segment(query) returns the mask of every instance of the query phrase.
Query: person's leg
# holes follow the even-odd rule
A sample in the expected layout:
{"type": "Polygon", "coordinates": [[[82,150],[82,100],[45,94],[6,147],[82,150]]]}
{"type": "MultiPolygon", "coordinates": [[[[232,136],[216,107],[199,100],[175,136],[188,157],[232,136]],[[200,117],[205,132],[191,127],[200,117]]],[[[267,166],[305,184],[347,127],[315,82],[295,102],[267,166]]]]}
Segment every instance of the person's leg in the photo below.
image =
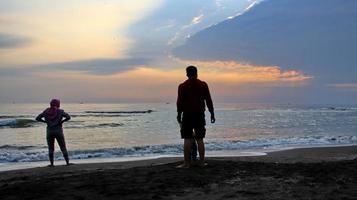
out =
{"type": "Polygon", "coordinates": [[[184,165],[189,166],[190,166],[191,162],[191,148],[192,140],[194,139],[190,138],[185,138],[184,141],[184,165]]]}
{"type": "Polygon", "coordinates": [[[58,133],[56,138],[61,150],[67,165],[69,165],[69,159],[68,152],[66,148],[65,140],[63,132],[59,132],[61,133],[58,133]]]}
{"type": "Polygon", "coordinates": [[[197,161],[197,144],[195,139],[193,139],[191,145],[190,152],[191,150],[191,160],[196,161],[197,161]]]}
{"type": "Polygon", "coordinates": [[[46,136],[48,147],[48,153],[50,162],[50,166],[54,166],[54,147],[55,137],[52,136],[54,135],[48,132],[47,133],[47,138],[46,136]]]}
{"type": "Polygon", "coordinates": [[[194,116],[193,124],[196,142],[197,142],[198,150],[200,158],[199,161],[199,165],[202,165],[202,167],[205,163],[205,146],[203,140],[205,138],[206,132],[205,125],[206,125],[204,113],[196,113],[194,116]]]}
{"type": "Polygon", "coordinates": [[[204,126],[205,125],[202,125],[195,128],[196,135],[196,139],[198,147],[199,157],[200,157],[199,164],[203,166],[204,164],[205,166],[205,147],[203,139],[204,139],[206,134],[206,130],[204,126]]]}
{"type": "Polygon", "coordinates": [[[183,164],[178,166],[178,168],[186,168],[190,167],[191,161],[191,146],[193,138],[192,133],[193,135],[193,129],[188,116],[184,113],[183,115],[181,127],[180,133],[181,131],[181,138],[184,139],[184,153],[183,151],[184,157],[184,162],[183,164]]]}
{"type": "Polygon", "coordinates": [[[200,158],[200,164],[204,164],[205,160],[205,148],[203,140],[203,138],[196,138],[197,143],[198,147],[199,154],[200,158]]]}

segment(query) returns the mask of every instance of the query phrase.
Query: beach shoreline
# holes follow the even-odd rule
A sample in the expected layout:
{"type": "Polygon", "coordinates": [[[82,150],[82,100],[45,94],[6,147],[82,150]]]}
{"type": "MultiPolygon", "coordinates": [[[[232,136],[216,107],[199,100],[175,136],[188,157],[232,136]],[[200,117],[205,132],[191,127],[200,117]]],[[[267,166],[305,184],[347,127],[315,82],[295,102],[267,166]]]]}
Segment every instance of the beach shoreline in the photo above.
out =
{"type": "MultiPolygon", "coordinates": [[[[255,160],[257,161],[270,160],[274,157],[277,161],[279,157],[280,162],[284,162],[297,160],[299,158],[286,158],[286,155],[290,155],[292,153],[297,151],[302,153],[298,156],[303,156],[305,162],[308,161],[313,162],[327,160],[327,155],[321,157],[323,158],[319,160],[320,155],[316,155],[312,158],[308,158],[306,152],[310,149],[314,149],[313,153],[314,152],[325,153],[318,150],[319,149],[334,149],[334,150],[343,148],[345,150],[340,150],[342,154],[348,153],[349,158],[341,158],[344,159],[353,159],[354,154],[347,150],[352,148],[353,150],[357,144],[344,144],[342,145],[328,145],[324,146],[322,145],[306,147],[307,146],[299,146],[283,148],[266,149],[254,150],[241,150],[243,151],[236,150],[228,151],[210,152],[206,152],[206,158],[211,159],[229,158],[237,160],[244,160],[248,161],[255,160]]],[[[164,159],[173,160],[171,159],[180,160],[176,158],[182,158],[182,155],[163,155],[159,156],[135,157],[125,157],[103,158],[76,159],[72,159],[71,162],[77,165],[103,164],[120,163],[124,164],[124,166],[126,162],[138,161],[136,162],[155,162],[155,160],[166,160],[164,159]]],[[[22,170],[34,168],[39,168],[48,166],[48,161],[37,161],[35,162],[22,162],[0,163],[0,172],[6,172],[16,170],[22,170]]],[[[55,161],[55,165],[61,166],[65,164],[63,159],[55,161]]],[[[340,159],[337,157],[333,158],[329,155],[329,160],[333,160],[340,159]]],[[[295,156],[291,155],[290,157],[297,157],[295,154],[295,156]]]]}
{"type": "Polygon", "coordinates": [[[236,157],[207,157],[208,166],[203,168],[195,167],[188,169],[178,169],[174,168],[183,161],[181,157],[170,157],[136,161],[105,163],[79,164],[68,166],[59,165],[53,168],[45,167],[0,172],[0,199],[60,199],[91,199],[95,198],[106,199],[186,199],[190,198],[201,199],[309,199],[354,199],[357,195],[357,145],[353,146],[309,148],[301,148],[283,151],[271,152],[264,156],[236,157]]]}

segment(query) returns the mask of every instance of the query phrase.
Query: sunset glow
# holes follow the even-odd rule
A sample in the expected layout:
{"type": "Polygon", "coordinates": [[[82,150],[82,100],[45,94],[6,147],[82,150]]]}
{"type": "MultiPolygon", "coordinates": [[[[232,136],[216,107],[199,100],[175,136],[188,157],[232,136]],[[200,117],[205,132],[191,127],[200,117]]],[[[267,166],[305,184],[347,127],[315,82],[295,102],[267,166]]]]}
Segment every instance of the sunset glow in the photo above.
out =
{"type": "MultiPolygon", "coordinates": [[[[199,78],[207,82],[215,92],[214,96],[222,101],[276,101],[293,101],[298,98],[314,101],[310,99],[325,99],[326,94],[339,98],[341,93],[354,97],[356,89],[354,62],[354,45],[347,40],[355,41],[353,31],[342,31],[346,23],[338,23],[341,28],[327,27],[320,27],[323,21],[331,21],[329,13],[313,13],[309,10],[291,15],[287,11],[271,6],[280,2],[267,3],[261,0],[179,1],[147,0],[78,0],[50,1],[34,0],[1,0],[0,5],[0,102],[11,102],[16,100],[26,102],[46,100],[57,93],[64,99],[72,101],[118,102],[125,101],[159,101],[174,100],[178,84],[186,80],[185,68],[191,64],[199,68],[199,78]],[[318,21],[304,20],[313,14],[320,14],[318,21]],[[283,15],[296,24],[277,20],[283,15]],[[316,34],[325,36],[316,38],[316,34]],[[265,21],[256,19],[270,19],[265,21]]],[[[336,8],[332,10],[339,21],[348,22],[344,15],[339,14],[341,9],[336,8]]],[[[284,4],[286,10],[295,10],[284,4]]],[[[303,7],[303,3],[298,4],[303,7]]]]}
{"type": "MultiPolygon", "coordinates": [[[[31,0],[26,3],[29,8],[24,12],[2,12],[0,15],[0,33],[20,33],[21,36],[25,36],[31,40],[29,44],[17,49],[8,49],[0,50],[0,62],[7,65],[22,64],[34,64],[100,58],[119,58],[127,56],[125,52],[130,46],[133,40],[126,33],[126,28],[143,17],[157,5],[161,1],[155,0],[133,1],[96,1],[92,0],[88,1],[49,1],[43,2],[35,0],[31,0]]],[[[21,4],[23,2],[15,1],[21,4]]]]}

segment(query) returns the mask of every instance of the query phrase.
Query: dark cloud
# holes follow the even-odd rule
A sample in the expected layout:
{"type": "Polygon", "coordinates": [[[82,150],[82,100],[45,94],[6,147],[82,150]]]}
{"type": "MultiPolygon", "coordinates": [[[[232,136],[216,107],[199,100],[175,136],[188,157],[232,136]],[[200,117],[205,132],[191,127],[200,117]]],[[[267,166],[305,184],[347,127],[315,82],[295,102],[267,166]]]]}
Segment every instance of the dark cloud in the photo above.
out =
{"type": "Polygon", "coordinates": [[[357,1],[353,0],[266,0],[240,16],[204,30],[196,34],[187,40],[186,44],[177,48],[172,52],[178,57],[195,60],[234,60],[259,65],[278,65],[284,69],[293,68],[301,70],[313,76],[318,80],[331,83],[346,82],[356,82],[357,72],[357,58],[356,54],[357,50],[357,1]]]}
{"type": "Polygon", "coordinates": [[[0,68],[0,76],[20,76],[29,75],[30,73],[37,72],[60,71],[80,71],[91,74],[100,75],[108,75],[125,71],[132,69],[141,65],[146,65],[150,63],[150,60],[145,58],[128,58],[124,59],[102,59],[84,60],[68,62],[64,62],[44,64],[36,67],[30,66],[25,66],[13,68],[5,68],[7,67],[0,68]]]}
{"type": "Polygon", "coordinates": [[[77,61],[69,62],[53,63],[40,66],[39,70],[49,70],[72,71],[81,71],[86,72],[92,74],[102,75],[106,75],[120,72],[129,70],[141,65],[146,65],[150,63],[150,59],[144,58],[126,58],[124,59],[97,59],[77,61]]]}
{"type": "Polygon", "coordinates": [[[0,33],[0,49],[10,48],[14,48],[21,47],[25,46],[31,43],[33,41],[30,38],[17,35],[11,34],[0,33]]]}
{"type": "Polygon", "coordinates": [[[163,1],[157,9],[153,12],[148,13],[148,15],[130,26],[128,29],[130,37],[135,38],[135,43],[128,52],[131,55],[149,56],[157,60],[161,60],[163,56],[167,56],[167,52],[171,50],[174,45],[182,42],[189,35],[203,29],[211,24],[216,23],[230,16],[243,11],[244,7],[249,5],[249,1],[226,0],[217,4],[216,0],[182,0],[178,1],[163,1]],[[193,25],[192,22],[193,18],[201,15],[203,16],[201,22],[193,25]]]}

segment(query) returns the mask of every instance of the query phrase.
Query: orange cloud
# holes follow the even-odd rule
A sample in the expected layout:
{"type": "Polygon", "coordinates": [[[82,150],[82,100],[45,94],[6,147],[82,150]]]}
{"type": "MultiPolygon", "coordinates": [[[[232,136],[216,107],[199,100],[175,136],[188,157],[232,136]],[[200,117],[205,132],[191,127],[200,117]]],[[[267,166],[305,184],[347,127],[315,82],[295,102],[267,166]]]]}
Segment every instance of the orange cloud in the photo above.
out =
{"type": "MultiPolygon", "coordinates": [[[[303,83],[313,78],[297,70],[288,70],[284,71],[276,66],[257,66],[239,63],[231,61],[228,62],[224,61],[213,61],[209,62],[205,61],[179,61],[187,65],[194,65],[199,67],[199,77],[210,82],[218,83],[222,85],[227,84],[264,84],[271,83],[269,84],[280,83],[303,83]]],[[[176,83],[180,82],[186,78],[185,73],[185,67],[178,69],[171,69],[167,70],[149,66],[138,66],[138,67],[128,71],[120,72],[115,74],[102,76],[103,75],[96,75],[84,74],[80,72],[65,72],[60,74],[63,77],[71,78],[79,80],[86,80],[115,81],[115,80],[133,84],[138,86],[168,84],[176,83]]],[[[48,76],[49,74],[40,73],[39,76],[48,76]]]]}
{"type": "Polygon", "coordinates": [[[199,78],[207,82],[211,88],[214,98],[220,99],[243,98],[247,97],[255,99],[258,99],[270,94],[276,87],[288,87],[303,86],[311,77],[305,75],[299,71],[293,70],[282,71],[279,67],[273,66],[254,66],[232,62],[215,61],[213,62],[193,62],[185,63],[182,68],[166,70],[149,66],[139,66],[134,69],[110,75],[97,75],[80,72],[67,71],[63,72],[40,72],[33,74],[32,79],[27,84],[39,89],[41,96],[44,92],[50,96],[59,95],[70,99],[89,99],[111,101],[135,101],[140,102],[157,101],[174,101],[176,97],[178,84],[186,80],[185,66],[190,64],[198,66],[199,70],[199,78]],[[52,88],[56,88],[56,92],[53,92],[52,88]],[[43,85],[44,81],[48,84],[43,85]]]}
{"type": "Polygon", "coordinates": [[[187,65],[194,65],[199,66],[203,76],[215,81],[221,82],[234,83],[258,83],[281,82],[303,82],[313,78],[313,77],[305,75],[305,74],[297,70],[289,70],[283,71],[280,67],[276,66],[260,66],[245,64],[240,63],[232,61],[185,61],[181,60],[180,62],[184,63],[187,65]]]}

